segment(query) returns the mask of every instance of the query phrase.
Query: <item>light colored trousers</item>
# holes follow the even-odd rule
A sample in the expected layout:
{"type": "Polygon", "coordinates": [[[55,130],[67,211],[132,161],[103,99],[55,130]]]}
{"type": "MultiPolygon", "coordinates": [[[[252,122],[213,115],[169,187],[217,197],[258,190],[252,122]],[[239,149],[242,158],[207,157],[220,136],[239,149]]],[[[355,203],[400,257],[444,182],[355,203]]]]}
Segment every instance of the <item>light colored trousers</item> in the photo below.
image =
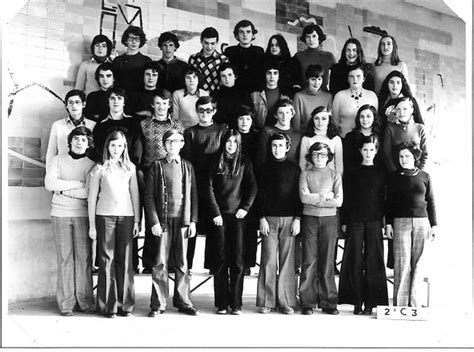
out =
{"type": "Polygon", "coordinates": [[[61,312],[68,311],[72,311],[77,303],[80,310],[94,309],[93,286],[91,266],[91,242],[88,235],[89,225],[88,217],[52,217],[51,219],[53,233],[57,255],[57,300],[58,306],[61,312]]]}
{"type": "Polygon", "coordinates": [[[395,260],[394,269],[394,285],[393,304],[396,306],[406,306],[415,307],[420,304],[419,297],[422,288],[425,275],[423,269],[422,256],[425,246],[425,241],[428,239],[430,231],[430,224],[428,218],[395,218],[393,223],[394,233],[394,256],[395,260]]]}
{"type": "Polygon", "coordinates": [[[268,236],[262,236],[261,259],[258,281],[256,305],[259,307],[266,307],[270,308],[296,306],[296,300],[295,261],[295,238],[291,236],[291,225],[293,221],[293,217],[266,217],[269,224],[269,232],[268,236]]]}
{"type": "Polygon", "coordinates": [[[161,237],[156,238],[158,245],[156,258],[152,268],[152,290],[150,308],[153,310],[165,310],[169,293],[168,260],[170,256],[174,259],[175,271],[173,305],[178,308],[185,308],[193,306],[190,297],[190,278],[187,272],[188,268],[186,257],[188,240],[186,237],[188,227],[183,227],[182,222],[180,218],[170,218],[167,224],[167,232],[162,233],[161,237]]]}

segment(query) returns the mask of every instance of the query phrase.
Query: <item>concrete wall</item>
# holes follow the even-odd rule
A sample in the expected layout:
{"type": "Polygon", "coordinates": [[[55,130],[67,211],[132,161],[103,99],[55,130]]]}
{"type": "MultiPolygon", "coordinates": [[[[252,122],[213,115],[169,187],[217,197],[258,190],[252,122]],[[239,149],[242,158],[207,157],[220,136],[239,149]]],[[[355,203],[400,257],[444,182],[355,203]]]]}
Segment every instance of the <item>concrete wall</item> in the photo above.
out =
{"type": "MultiPolygon", "coordinates": [[[[65,116],[66,112],[60,100],[73,86],[79,63],[90,57],[89,47],[91,39],[101,30],[110,37],[115,37],[119,55],[124,51],[119,39],[128,22],[138,13],[131,23],[142,26],[149,41],[141,51],[155,59],[160,59],[160,50],[156,47],[159,33],[174,29],[183,41],[176,55],[186,60],[191,54],[200,50],[199,33],[205,26],[213,26],[218,29],[222,42],[236,44],[231,30],[237,21],[245,17],[253,21],[259,30],[255,44],[266,47],[268,38],[277,31],[283,33],[287,39],[292,53],[302,47],[297,39],[307,18],[315,18],[322,24],[328,36],[323,49],[332,51],[338,59],[343,43],[349,37],[348,24],[354,36],[361,40],[368,61],[374,61],[379,37],[362,31],[364,26],[376,26],[387,30],[397,38],[401,57],[408,65],[410,82],[424,108],[437,105],[426,114],[432,141],[442,141],[463,126],[465,114],[465,23],[455,16],[438,0],[436,11],[404,0],[385,1],[315,0],[221,0],[217,1],[157,0],[30,0],[6,25],[4,64],[12,76],[4,78],[4,91],[14,92],[10,117],[4,119],[4,127],[8,127],[9,149],[39,161],[43,160],[51,123],[65,116]],[[441,126],[440,119],[448,114],[452,124],[441,126]]],[[[9,156],[8,218],[9,222],[9,266],[11,270],[9,299],[15,301],[43,297],[53,297],[55,289],[55,252],[48,224],[51,196],[43,188],[44,169],[25,160],[9,156]]],[[[452,160],[451,150],[436,147],[441,143],[432,143],[432,160],[439,165],[452,160]]]]}

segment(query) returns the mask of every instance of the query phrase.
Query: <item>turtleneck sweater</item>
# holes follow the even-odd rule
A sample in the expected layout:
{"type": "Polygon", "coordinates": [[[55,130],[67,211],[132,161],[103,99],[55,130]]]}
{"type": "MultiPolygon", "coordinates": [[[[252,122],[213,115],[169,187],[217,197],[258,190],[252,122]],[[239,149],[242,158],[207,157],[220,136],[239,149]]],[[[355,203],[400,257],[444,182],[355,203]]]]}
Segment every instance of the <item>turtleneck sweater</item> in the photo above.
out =
{"type": "Polygon", "coordinates": [[[329,76],[329,70],[336,62],[334,55],[330,52],[322,50],[321,51],[320,47],[314,49],[308,48],[306,50],[297,52],[293,57],[293,62],[296,66],[295,73],[299,76],[296,83],[303,87],[305,86],[305,72],[307,68],[310,64],[317,64],[321,65],[324,71],[323,82],[322,87],[323,91],[327,91],[327,88],[329,76]]]}
{"type": "Polygon", "coordinates": [[[324,106],[330,111],[332,107],[332,96],[330,93],[319,90],[318,92],[311,92],[307,87],[301,91],[296,93],[293,100],[293,104],[295,111],[295,115],[292,121],[293,128],[303,134],[305,133],[308,122],[311,118],[311,114],[314,109],[319,106],[324,106]]]}
{"type": "Polygon", "coordinates": [[[375,92],[378,96],[383,82],[390,72],[394,71],[398,71],[402,73],[405,77],[407,84],[409,80],[407,67],[405,63],[401,61],[396,65],[391,65],[391,56],[382,57],[382,63],[379,65],[374,64],[373,66],[374,82],[374,86],[375,92]]]}

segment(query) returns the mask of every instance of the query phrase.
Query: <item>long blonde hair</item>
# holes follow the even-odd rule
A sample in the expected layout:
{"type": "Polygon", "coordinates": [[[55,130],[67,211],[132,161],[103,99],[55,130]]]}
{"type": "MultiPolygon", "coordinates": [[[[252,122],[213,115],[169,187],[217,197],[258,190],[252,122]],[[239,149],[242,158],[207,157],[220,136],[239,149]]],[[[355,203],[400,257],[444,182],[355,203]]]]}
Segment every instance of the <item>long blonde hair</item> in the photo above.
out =
{"type": "Polygon", "coordinates": [[[132,163],[129,158],[128,151],[127,140],[125,135],[122,130],[118,129],[111,131],[108,135],[104,145],[102,165],[106,171],[111,171],[112,162],[111,161],[111,157],[109,151],[109,146],[112,141],[122,138],[124,139],[124,149],[122,154],[119,159],[119,167],[126,171],[130,171],[132,163]]]}

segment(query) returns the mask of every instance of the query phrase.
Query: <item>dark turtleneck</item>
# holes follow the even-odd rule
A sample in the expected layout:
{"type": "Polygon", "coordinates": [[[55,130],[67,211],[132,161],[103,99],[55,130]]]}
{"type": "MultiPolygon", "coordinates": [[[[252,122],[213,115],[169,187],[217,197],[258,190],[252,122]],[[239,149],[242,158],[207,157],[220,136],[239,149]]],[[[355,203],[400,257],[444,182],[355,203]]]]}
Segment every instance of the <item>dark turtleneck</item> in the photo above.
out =
{"type": "Polygon", "coordinates": [[[83,158],[87,156],[87,152],[86,152],[82,154],[78,154],[74,152],[71,150],[70,149],[68,153],[74,160],[83,158]]]}

